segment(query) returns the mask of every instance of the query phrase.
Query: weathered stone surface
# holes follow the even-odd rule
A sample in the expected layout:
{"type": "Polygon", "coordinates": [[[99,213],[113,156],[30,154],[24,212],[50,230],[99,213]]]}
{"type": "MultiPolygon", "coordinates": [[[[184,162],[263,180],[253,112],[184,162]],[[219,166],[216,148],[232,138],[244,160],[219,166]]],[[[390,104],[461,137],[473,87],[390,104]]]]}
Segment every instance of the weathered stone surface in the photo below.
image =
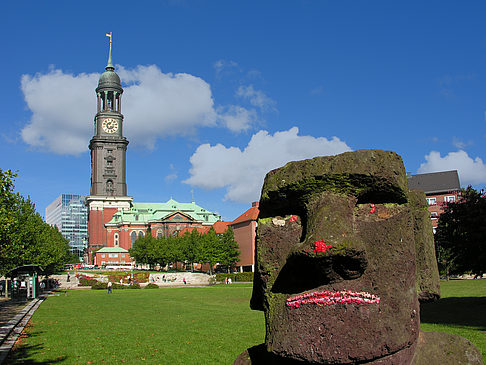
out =
{"type": "Polygon", "coordinates": [[[409,204],[412,210],[414,222],[414,231],[416,254],[416,277],[417,290],[420,301],[429,301],[438,299],[440,296],[440,281],[435,251],[434,238],[432,232],[432,223],[429,216],[428,207],[424,192],[415,190],[409,191],[409,204]]]}
{"type": "Polygon", "coordinates": [[[419,328],[419,311],[417,291],[433,297],[438,294],[436,268],[429,268],[434,262],[431,228],[426,223],[423,206],[424,198],[417,193],[409,193],[405,171],[401,158],[393,152],[369,150],[290,163],[267,174],[262,191],[257,231],[256,252],[257,262],[251,308],[265,311],[266,331],[265,345],[250,349],[239,356],[236,363],[297,364],[315,363],[326,364],[370,363],[377,364],[410,364],[418,346],[419,328]],[[416,267],[417,248],[420,268],[416,267]]]}
{"type": "MultiPolygon", "coordinates": [[[[419,365],[449,364],[460,365],[479,365],[483,364],[481,352],[469,341],[461,337],[446,333],[428,332],[424,332],[420,331],[418,340],[414,345],[393,354],[365,363],[369,365],[402,365],[406,364],[419,365]]],[[[263,344],[248,349],[238,356],[233,365],[302,365],[311,363],[280,357],[272,353],[267,351],[265,345],[263,344]]]]}
{"type": "Polygon", "coordinates": [[[464,338],[452,334],[433,332],[421,332],[419,338],[417,348],[413,359],[412,364],[417,365],[445,364],[464,365],[478,365],[483,364],[482,354],[471,342],[464,338]]]}

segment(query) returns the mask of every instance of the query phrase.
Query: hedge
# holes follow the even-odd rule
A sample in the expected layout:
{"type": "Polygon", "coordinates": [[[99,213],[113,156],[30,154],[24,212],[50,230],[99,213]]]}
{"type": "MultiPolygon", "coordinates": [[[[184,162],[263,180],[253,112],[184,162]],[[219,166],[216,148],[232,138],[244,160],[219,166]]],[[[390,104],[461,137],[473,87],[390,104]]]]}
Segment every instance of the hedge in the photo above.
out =
{"type": "Polygon", "coordinates": [[[81,276],[78,278],[79,282],[78,286],[91,286],[98,282],[96,279],[89,278],[82,276],[81,276]]]}
{"type": "Polygon", "coordinates": [[[153,283],[150,283],[146,285],[145,288],[146,289],[158,289],[159,287],[158,285],[153,283]]]}
{"type": "Polygon", "coordinates": [[[238,282],[252,282],[253,280],[253,272],[244,272],[242,273],[235,273],[237,274],[231,273],[233,274],[220,273],[216,274],[216,281],[220,282],[224,282],[225,278],[232,278],[230,279],[234,282],[240,281],[238,282]]]}
{"type": "MultiPolygon", "coordinates": [[[[140,285],[137,283],[138,284],[128,285],[123,285],[115,283],[112,283],[112,288],[113,290],[120,289],[124,290],[125,289],[141,289],[140,285]]],[[[96,290],[107,290],[107,283],[102,282],[98,282],[91,286],[91,289],[96,290]]]]}

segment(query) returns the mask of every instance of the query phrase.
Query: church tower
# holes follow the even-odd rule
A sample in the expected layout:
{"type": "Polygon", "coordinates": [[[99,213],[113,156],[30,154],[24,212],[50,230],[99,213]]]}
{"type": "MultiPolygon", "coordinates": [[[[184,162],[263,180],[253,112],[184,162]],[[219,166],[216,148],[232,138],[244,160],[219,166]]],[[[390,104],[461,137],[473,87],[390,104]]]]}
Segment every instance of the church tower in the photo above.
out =
{"type": "Polygon", "coordinates": [[[123,92],[119,76],[114,72],[115,69],[112,62],[112,35],[110,32],[110,44],[108,62],[104,72],[100,77],[96,90],[97,100],[97,112],[94,119],[94,135],[91,140],[89,146],[91,153],[91,181],[90,194],[87,198],[87,204],[89,208],[88,229],[90,251],[106,246],[106,231],[104,224],[109,221],[117,211],[130,209],[132,198],[127,196],[126,173],[126,154],[128,141],[123,135],[123,116],[121,112],[121,99],[123,92]]]}

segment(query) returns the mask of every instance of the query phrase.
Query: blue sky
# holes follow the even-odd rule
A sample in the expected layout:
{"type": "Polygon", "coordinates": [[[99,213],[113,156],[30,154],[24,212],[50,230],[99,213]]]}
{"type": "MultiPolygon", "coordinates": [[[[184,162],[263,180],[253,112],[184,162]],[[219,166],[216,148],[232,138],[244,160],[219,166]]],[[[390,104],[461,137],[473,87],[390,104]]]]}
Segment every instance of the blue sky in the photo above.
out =
{"type": "Polygon", "coordinates": [[[130,141],[127,157],[127,192],[138,202],[190,201],[192,194],[198,204],[232,221],[258,199],[264,173],[289,161],[352,150],[372,148],[392,150],[402,155],[407,171],[414,173],[458,169],[462,186],[470,184],[480,189],[486,185],[486,48],[485,3],[481,1],[217,1],[179,1],[103,2],[40,1],[4,2],[0,3],[0,76],[0,168],[18,170],[17,191],[32,198],[40,214],[60,193],[89,194],[90,178],[89,140],[92,135],[96,106],[95,87],[107,61],[109,40],[104,33],[113,32],[113,61],[125,87],[122,104],[125,137],[130,141]]]}

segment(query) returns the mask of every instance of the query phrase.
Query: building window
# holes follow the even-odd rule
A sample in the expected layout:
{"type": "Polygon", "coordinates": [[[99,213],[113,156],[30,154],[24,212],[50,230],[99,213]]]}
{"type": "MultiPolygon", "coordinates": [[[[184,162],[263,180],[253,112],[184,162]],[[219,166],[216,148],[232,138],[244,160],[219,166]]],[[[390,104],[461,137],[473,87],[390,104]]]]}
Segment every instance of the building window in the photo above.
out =
{"type": "Polygon", "coordinates": [[[113,195],[114,191],[113,185],[113,181],[111,180],[107,180],[106,183],[106,194],[110,196],[113,195]]]}
{"type": "Polygon", "coordinates": [[[102,254],[101,257],[104,258],[105,258],[105,254],[102,254]]]}
{"type": "Polygon", "coordinates": [[[138,234],[138,238],[142,238],[144,235],[144,234],[141,230],[138,234]]]}
{"type": "Polygon", "coordinates": [[[133,230],[130,236],[131,238],[131,245],[132,247],[137,238],[137,233],[134,231],[133,230]]]}
{"type": "Polygon", "coordinates": [[[118,257],[118,254],[111,254],[110,252],[109,256],[110,258],[114,258],[118,257]]]}
{"type": "Polygon", "coordinates": [[[157,232],[157,238],[161,238],[163,237],[163,233],[162,229],[158,229],[157,232]]]}
{"type": "Polygon", "coordinates": [[[119,246],[119,237],[118,233],[115,233],[114,236],[114,246],[119,246]]]}
{"type": "Polygon", "coordinates": [[[436,212],[431,212],[430,215],[432,219],[436,219],[438,217],[438,213],[436,212]]]}
{"type": "Polygon", "coordinates": [[[427,198],[428,205],[435,205],[437,204],[435,196],[434,198],[427,198]]]}
{"type": "Polygon", "coordinates": [[[455,196],[445,196],[444,199],[445,202],[455,202],[455,196]]]}

